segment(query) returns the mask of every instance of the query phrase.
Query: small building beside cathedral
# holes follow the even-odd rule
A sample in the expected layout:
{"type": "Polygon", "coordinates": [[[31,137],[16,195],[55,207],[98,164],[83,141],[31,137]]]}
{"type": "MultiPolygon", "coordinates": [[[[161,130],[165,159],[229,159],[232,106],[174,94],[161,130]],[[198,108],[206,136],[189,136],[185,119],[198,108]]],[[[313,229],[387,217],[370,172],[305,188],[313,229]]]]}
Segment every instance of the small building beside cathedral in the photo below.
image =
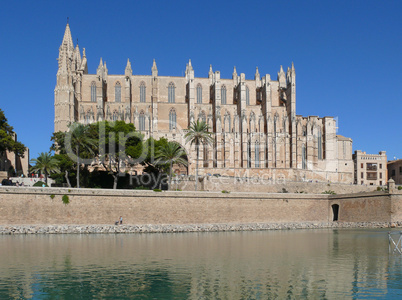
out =
{"type": "Polygon", "coordinates": [[[203,120],[208,124],[214,140],[213,145],[206,145],[200,148],[200,174],[219,174],[223,176],[250,177],[258,176],[265,179],[284,179],[292,181],[318,181],[346,183],[350,184],[354,182],[354,166],[352,158],[352,139],[338,135],[334,117],[302,116],[296,114],[296,72],[293,63],[285,71],[281,66],[275,81],[269,74],[260,75],[257,67],[253,80],[247,79],[244,73],[238,74],[235,67],[231,79],[221,78],[220,73],[209,66],[208,78],[196,77],[190,60],[183,77],[159,76],[156,63],[154,59],[149,75],[134,75],[129,59],[121,74],[109,74],[106,64],[101,58],[96,73],[89,74],[85,49],[81,52],[78,45],[74,46],[68,23],[59,50],[57,81],[55,92],[55,131],[67,131],[69,123],[78,122],[86,124],[104,120],[112,121],[121,120],[132,123],[147,138],[152,137],[156,139],[164,137],[183,146],[190,162],[187,171],[191,176],[195,173],[196,155],[195,148],[186,143],[184,137],[190,124],[197,120],[203,120]]]}

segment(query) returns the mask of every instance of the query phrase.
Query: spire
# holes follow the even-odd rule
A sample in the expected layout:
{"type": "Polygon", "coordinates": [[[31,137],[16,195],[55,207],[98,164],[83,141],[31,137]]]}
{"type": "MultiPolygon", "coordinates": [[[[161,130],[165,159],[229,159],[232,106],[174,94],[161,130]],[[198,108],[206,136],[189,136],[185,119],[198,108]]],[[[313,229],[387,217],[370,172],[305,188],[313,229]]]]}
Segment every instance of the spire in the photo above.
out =
{"type": "Polygon", "coordinates": [[[260,79],[260,75],[259,72],[258,67],[256,67],[255,78],[255,80],[259,79],[258,80],[260,79]]]}
{"type": "Polygon", "coordinates": [[[80,67],[81,63],[81,56],[79,47],[78,42],[75,48],[75,57],[77,68],[78,69],[80,67]]]}
{"type": "Polygon", "coordinates": [[[106,64],[106,60],[104,63],[104,77],[105,79],[107,74],[108,76],[108,70],[106,64]]]}
{"type": "Polygon", "coordinates": [[[72,50],[74,49],[72,37],[70,29],[68,22],[65,29],[65,32],[63,38],[62,45],[66,45],[68,50],[72,50]]]}
{"type": "Polygon", "coordinates": [[[153,59],[152,72],[152,76],[156,77],[157,75],[158,77],[158,71],[157,66],[155,60],[156,59],[153,59]]]}
{"type": "Polygon", "coordinates": [[[125,70],[125,76],[130,76],[132,75],[132,71],[131,64],[128,58],[127,60],[127,64],[125,70]]]}
{"type": "Polygon", "coordinates": [[[292,61],[292,66],[291,67],[292,71],[295,71],[294,63],[292,61]]]}
{"type": "Polygon", "coordinates": [[[103,78],[103,67],[104,69],[103,64],[102,58],[100,58],[100,62],[97,69],[97,75],[101,78],[103,78]]]}
{"type": "Polygon", "coordinates": [[[191,59],[189,59],[189,63],[188,64],[190,72],[191,71],[193,70],[192,64],[191,63],[191,59]]]}
{"type": "Polygon", "coordinates": [[[210,65],[208,76],[209,79],[211,79],[211,85],[213,81],[213,72],[212,65],[210,65]]]}
{"type": "Polygon", "coordinates": [[[278,75],[278,79],[280,88],[286,88],[286,77],[285,73],[283,69],[283,67],[281,64],[280,69],[280,70],[277,75],[278,75]]]}
{"type": "Polygon", "coordinates": [[[237,75],[236,66],[234,66],[233,74],[232,75],[232,79],[237,79],[237,75]]]}

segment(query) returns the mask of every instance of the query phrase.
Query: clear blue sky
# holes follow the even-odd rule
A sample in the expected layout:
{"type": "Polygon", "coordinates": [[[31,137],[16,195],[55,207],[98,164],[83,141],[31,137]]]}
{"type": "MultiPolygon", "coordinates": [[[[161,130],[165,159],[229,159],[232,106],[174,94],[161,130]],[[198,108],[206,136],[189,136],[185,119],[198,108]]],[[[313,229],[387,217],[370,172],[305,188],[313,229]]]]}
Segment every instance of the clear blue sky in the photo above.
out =
{"type": "Polygon", "coordinates": [[[401,86],[402,78],[402,1],[348,1],[95,1],[4,1],[0,13],[0,105],[21,141],[29,147],[31,158],[49,149],[54,119],[54,89],[56,80],[58,49],[61,43],[68,16],[74,42],[78,39],[81,50],[86,47],[89,72],[94,73],[101,57],[106,61],[110,74],[123,74],[127,59],[131,60],[134,74],[151,74],[152,59],[156,59],[160,75],[182,76],[190,57],[197,77],[206,77],[211,63],[214,70],[220,70],[222,78],[230,78],[235,65],[238,73],[246,73],[246,78],[253,78],[257,65],[261,74],[269,73],[274,80],[281,64],[286,69],[294,60],[297,76],[297,114],[305,116],[312,115],[337,117],[339,122],[339,134],[353,138],[353,149],[374,153],[385,150],[389,159],[402,158],[401,118],[402,106],[401,86]]]}

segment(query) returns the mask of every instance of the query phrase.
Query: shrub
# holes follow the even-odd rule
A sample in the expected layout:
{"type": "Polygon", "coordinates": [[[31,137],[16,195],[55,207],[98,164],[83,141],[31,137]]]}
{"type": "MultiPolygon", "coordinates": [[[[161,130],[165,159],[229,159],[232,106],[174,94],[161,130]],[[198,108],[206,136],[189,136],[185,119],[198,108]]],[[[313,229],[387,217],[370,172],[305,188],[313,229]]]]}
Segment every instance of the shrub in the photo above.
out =
{"type": "Polygon", "coordinates": [[[69,199],[68,195],[63,195],[62,200],[65,205],[69,204],[69,199]]]}
{"type": "Polygon", "coordinates": [[[222,193],[230,193],[230,191],[224,190],[222,190],[222,193]]]}
{"type": "Polygon", "coordinates": [[[71,191],[71,189],[68,189],[69,194],[71,191]]]}
{"type": "Polygon", "coordinates": [[[39,181],[37,182],[32,186],[37,187],[43,187],[41,186],[45,185],[45,187],[49,187],[48,186],[45,182],[39,181]]]}
{"type": "Polygon", "coordinates": [[[398,186],[398,190],[402,190],[402,186],[398,186]]]}
{"type": "Polygon", "coordinates": [[[155,189],[152,191],[157,192],[162,192],[162,190],[160,189],[155,189]]]}
{"type": "Polygon", "coordinates": [[[328,190],[322,193],[323,194],[328,194],[335,195],[336,193],[335,192],[331,190],[328,190]]]}
{"type": "Polygon", "coordinates": [[[55,197],[54,193],[53,195],[52,193],[50,196],[51,199],[54,199],[55,197]]]}
{"type": "Polygon", "coordinates": [[[139,186],[134,188],[136,190],[149,190],[149,188],[147,187],[142,186],[139,186]]]}

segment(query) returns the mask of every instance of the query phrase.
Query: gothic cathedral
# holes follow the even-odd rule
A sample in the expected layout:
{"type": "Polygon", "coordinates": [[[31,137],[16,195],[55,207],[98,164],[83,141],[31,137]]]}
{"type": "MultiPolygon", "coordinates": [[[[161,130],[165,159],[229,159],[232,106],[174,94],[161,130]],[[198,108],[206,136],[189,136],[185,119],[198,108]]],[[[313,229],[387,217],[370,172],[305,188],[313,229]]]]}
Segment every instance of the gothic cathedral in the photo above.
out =
{"type": "Polygon", "coordinates": [[[205,120],[214,136],[214,145],[201,147],[200,152],[200,174],[218,174],[225,176],[253,177],[257,176],[267,179],[283,179],[295,181],[319,181],[353,183],[352,140],[336,134],[336,122],[333,117],[302,116],[296,115],[296,73],[293,63],[285,72],[281,66],[275,81],[268,74],[261,76],[257,68],[253,80],[247,79],[244,73],[238,74],[235,67],[231,79],[224,79],[210,66],[207,78],[196,77],[190,60],[187,65],[184,77],[160,76],[154,59],[150,75],[133,75],[129,59],[123,74],[109,75],[106,63],[101,60],[95,74],[88,74],[87,59],[84,47],[82,55],[78,46],[74,46],[68,23],[59,50],[57,81],[55,92],[55,131],[67,131],[69,123],[78,122],[86,124],[103,120],[131,122],[147,138],[152,136],[156,139],[163,137],[181,144],[186,151],[189,159],[188,174],[195,173],[195,149],[185,142],[184,135],[190,123],[198,119],[205,120]]]}

